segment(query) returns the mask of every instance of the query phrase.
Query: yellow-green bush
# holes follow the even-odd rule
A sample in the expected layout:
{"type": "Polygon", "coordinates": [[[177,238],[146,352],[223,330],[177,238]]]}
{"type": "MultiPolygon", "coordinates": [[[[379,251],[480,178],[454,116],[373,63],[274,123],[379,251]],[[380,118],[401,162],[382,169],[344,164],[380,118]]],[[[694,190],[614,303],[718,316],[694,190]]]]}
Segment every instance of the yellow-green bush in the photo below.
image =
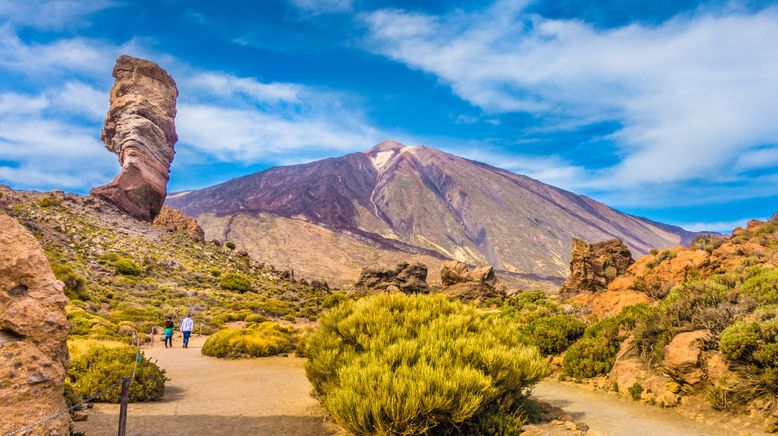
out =
{"type": "Polygon", "coordinates": [[[64,283],[66,295],[71,299],[86,299],[86,280],[82,275],[77,272],[68,264],[52,261],[50,264],[56,277],[64,283]]]}
{"type": "MultiPolygon", "coordinates": [[[[723,355],[736,366],[740,373],[748,373],[753,382],[752,396],[754,397],[764,394],[778,395],[778,324],[777,307],[773,306],[772,310],[755,314],[753,320],[736,322],[722,332],[719,344],[719,348],[723,355]]],[[[737,383],[742,386],[750,383],[737,383]]]]}
{"type": "Polygon", "coordinates": [[[376,295],[344,303],[320,318],[320,327],[308,338],[306,373],[314,388],[315,395],[342,426],[356,434],[419,434],[432,431],[453,432],[458,428],[485,429],[487,421],[493,425],[516,410],[527,390],[546,374],[547,368],[537,349],[520,343],[515,333],[518,324],[505,318],[485,317],[473,307],[438,294],[411,296],[396,293],[376,295]]]}
{"type": "Polygon", "coordinates": [[[129,276],[136,276],[140,275],[141,271],[141,267],[135,262],[131,259],[127,258],[120,258],[114,262],[114,267],[117,274],[129,276]]]}
{"type": "MultiPolygon", "coordinates": [[[[72,390],[73,398],[81,397],[86,398],[106,388],[116,381],[131,375],[135,364],[136,349],[129,346],[109,346],[95,345],[84,352],[72,358],[69,365],[66,382],[72,390]]],[[[144,357],[138,362],[135,378],[129,388],[129,398],[131,402],[160,400],[164,394],[165,379],[165,371],[144,357]]],[[[121,386],[117,385],[102,394],[96,401],[117,403],[121,393],[121,386]]]]}
{"type": "Polygon", "coordinates": [[[243,292],[251,291],[252,287],[250,279],[246,276],[242,274],[238,273],[229,273],[224,275],[223,275],[219,283],[219,287],[223,289],[236,291],[243,292]]]}
{"type": "Polygon", "coordinates": [[[290,330],[284,328],[273,322],[264,322],[259,324],[250,324],[246,329],[223,329],[210,336],[205,342],[201,351],[203,355],[225,358],[250,357],[260,357],[274,355],[290,350],[292,342],[290,330]]]}

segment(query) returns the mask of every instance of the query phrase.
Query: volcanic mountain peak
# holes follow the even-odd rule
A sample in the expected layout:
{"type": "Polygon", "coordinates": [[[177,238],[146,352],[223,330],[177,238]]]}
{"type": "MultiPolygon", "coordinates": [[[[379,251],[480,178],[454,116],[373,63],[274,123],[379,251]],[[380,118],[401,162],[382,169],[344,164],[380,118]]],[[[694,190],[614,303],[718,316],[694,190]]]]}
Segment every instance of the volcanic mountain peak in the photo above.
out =
{"type": "Polygon", "coordinates": [[[365,154],[369,159],[374,168],[380,173],[385,169],[390,166],[390,163],[398,156],[406,152],[410,152],[421,147],[407,146],[395,140],[385,140],[365,152],[365,154]]]}
{"type": "MultiPolygon", "coordinates": [[[[616,238],[623,240],[636,256],[655,248],[668,248],[687,242],[694,234],[677,227],[664,225],[621,213],[591,199],[547,185],[531,178],[469,160],[429,147],[411,147],[389,139],[365,151],[294,166],[272,168],[184,195],[168,197],[168,204],[196,218],[210,238],[237,240],[239,230],[245,237],[245,248],[274,263],[300,271],[317,271],[317,263],[375,266],[378,259],[387,259],[386,250],[437,256],[477,265],[492,264],[496,269],[513,273],[563,277],[567,274],[570,250],[573,237],[592,242],[616,238]],[[333,263],[331,252],[335,247],[317,247],[327,259],[322,259],[309,249],[299,257],[289,255],[291,249],[309,245],[313,237],[351,247],[341,252],[341,260],[333,263]],[[283,250],[283,259],[268,258],[271,245],[283,250]],[[241,215],[241,230],[236,229],[237,221],[221,219],[241,215]],[[366,244],[371,246],[356,254],[354,244],[366,244]],[[340,236],[319,234],[316,226],[340,236]]],[[[343,277],[318,276],[326,279],[342,281],[343,277]]]]}

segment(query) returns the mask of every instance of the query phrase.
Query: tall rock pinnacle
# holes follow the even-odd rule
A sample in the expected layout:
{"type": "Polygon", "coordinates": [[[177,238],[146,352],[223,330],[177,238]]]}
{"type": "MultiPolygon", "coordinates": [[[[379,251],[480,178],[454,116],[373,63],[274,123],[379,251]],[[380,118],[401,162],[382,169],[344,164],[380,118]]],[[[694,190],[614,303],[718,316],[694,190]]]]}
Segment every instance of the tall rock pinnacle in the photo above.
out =
{"type": "Polygon", "coordinates": [[[120,172],[111,183],[93,189],[90,194],[115,204],[129,214],[139,219],[151,221],[159,214],[167,193],[166,188],[169,177],[169,169],[175,153],[174,146],[178,138],[175,130],[176,102],[178,91],[174,80],[166,71],[153,62],[123,55],[118,58],[113,70],[114,84],[110,92],[110,106],[101,136],[106,148],[116,154],[122,167],[120,172]]]}

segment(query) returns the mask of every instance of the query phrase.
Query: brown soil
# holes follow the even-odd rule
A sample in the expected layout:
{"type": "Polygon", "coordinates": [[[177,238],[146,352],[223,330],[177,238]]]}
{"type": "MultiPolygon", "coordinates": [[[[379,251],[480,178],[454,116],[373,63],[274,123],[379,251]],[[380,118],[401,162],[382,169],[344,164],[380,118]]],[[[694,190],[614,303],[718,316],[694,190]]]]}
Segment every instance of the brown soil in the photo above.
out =
{"type": "MultiPolygon", "coordinates": [[[[174,349],[166,349],[158,344],[143,351],[147,357],[158,360],[158,364],[167,371],[168,380],[164,398],[156,402],[130,404],[128,411],[127,435],[193,434],[204,435],[210,434],[317,435],[344,434],[337,426],[325,420],[325,413],[316,400],[310,396],[311,386],[304,374],[304,359],[293,357],[271,357],[255,359],[225,360],[202,356],[200,351],[205,338],[193,337],[188,349],[181,348],[181,339],[176,337],[174,349]]],[[[119,406],[114,404],[96,404],[87,421],[74,423],[74,430],[91,435],[114,435],[117,431],[119,406]]]]}

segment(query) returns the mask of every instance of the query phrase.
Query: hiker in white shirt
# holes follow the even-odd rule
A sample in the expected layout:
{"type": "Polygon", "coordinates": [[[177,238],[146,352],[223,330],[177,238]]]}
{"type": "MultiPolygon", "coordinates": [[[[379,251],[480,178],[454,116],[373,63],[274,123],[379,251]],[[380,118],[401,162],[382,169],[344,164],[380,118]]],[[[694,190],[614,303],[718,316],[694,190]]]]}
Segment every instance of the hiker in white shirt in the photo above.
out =
{"type": "Polygon", "coordinates": [[[193,320],[189,314],[182,320],[180,329],[183,335],[183,344],[184,348],[188,348],[189,339],[194,326],[193,320]]]}

